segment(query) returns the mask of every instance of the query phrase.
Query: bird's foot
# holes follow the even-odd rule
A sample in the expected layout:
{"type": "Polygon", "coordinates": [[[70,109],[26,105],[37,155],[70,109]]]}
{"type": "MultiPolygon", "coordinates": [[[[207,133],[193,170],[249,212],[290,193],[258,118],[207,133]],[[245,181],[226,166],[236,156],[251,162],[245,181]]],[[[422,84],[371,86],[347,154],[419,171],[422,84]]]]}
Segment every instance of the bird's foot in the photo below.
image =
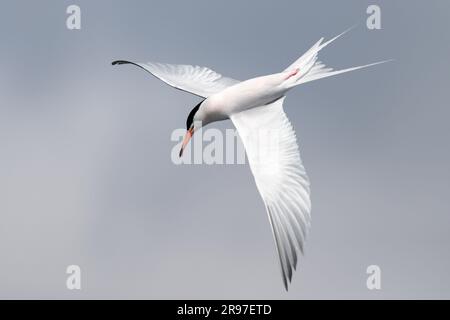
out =
{"type": "Polygon", "coordinates": [[[286,80],[298,74],[300,70],[301,69],[297,68],[295,69],[290,72],[289,73],[285,80],[286,80]]]}

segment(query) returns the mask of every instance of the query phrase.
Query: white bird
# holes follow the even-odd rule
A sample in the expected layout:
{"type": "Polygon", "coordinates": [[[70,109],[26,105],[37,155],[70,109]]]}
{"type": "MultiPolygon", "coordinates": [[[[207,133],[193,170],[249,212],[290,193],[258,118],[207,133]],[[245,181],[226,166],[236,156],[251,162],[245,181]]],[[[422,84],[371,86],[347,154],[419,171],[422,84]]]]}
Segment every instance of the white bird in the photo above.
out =
{"type": "Polygon", "coordinates": [[[206,67],[157,63],[137,63],[120,60],[111,64],[132,64],[144,69],[170,86],[204,98],[199,104],[194,107],[187,118],[186,126],[187,132],[181,146],[180,156],[194,133],[200,127],[216,121],[231,119],[241,137],[257,187],[265,206],[271,226],[279,258],[284,286],[287,290],[296,266],[299,252],[303,253],[304,243],[310,227],[311,219],[310,183],[301,160],[294,130],[283,109],[283,103],[286,93],[292,88],[304,83],[387,62],[383,61],[356,67],[334,71],[318,60],[318,52],[349,30],[324,43],[322,38],[298,59],[283,71],[279,73],[253,78],[242,82],[221,75],[206,67]]]}

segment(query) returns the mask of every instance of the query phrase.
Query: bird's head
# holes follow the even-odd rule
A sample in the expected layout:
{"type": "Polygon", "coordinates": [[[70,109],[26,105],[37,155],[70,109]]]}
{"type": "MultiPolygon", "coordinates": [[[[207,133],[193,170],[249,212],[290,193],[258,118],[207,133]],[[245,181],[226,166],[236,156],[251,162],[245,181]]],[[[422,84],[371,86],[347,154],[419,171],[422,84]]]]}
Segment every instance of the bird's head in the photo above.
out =
{"type": "Polygon", "coordinates": [[[189,142],[195,131],[201,126],[201,122],[202,120],[198,112],[199,109],[204,100],[203,100],[194,107],[190,112],[187,118],[186,123],[186,127],[187,131],[183,140],[180,152],[179,151],[179,156],[181,157],[186,146],[189,142]]]}

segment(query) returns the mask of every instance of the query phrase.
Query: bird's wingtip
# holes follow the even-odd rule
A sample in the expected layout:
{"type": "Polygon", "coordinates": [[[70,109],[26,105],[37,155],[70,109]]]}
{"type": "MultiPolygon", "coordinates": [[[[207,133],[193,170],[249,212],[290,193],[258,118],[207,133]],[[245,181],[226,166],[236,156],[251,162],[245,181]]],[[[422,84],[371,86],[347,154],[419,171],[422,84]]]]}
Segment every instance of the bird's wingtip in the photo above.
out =
{"type": "Polygon", "coordinates": [[[110,64],[114,65],[118,65],[131,63],[129,61],[121,60],[117,60],[115,61],[114,61],[110,64]]]}
{"type": "Polygon", "coordinates": [[[286,292],[289,292],[290,283],[291,281],[287,279],[286,279],[284,283],[284,287],[286,292]]]}

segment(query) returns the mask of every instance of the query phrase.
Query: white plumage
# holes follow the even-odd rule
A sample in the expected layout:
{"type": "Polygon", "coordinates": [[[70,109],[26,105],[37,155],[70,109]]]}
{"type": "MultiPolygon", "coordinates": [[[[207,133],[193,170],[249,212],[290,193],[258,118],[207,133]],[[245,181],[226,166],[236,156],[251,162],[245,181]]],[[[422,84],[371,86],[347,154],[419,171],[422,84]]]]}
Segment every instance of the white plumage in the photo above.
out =
{"type": "Polygon", "coordinates": [[[345,32],[326,42],[321,39],[304,54],[281,73],[254,78],[242,82],[224,76],[206,67],[157,63],[136,63],[122,60],[113,62],[113,64],[131,63],[144,69],[171,86],[206,99],[190,112],[187,125],[187,133],[182,150],[197,129],[196,125],[200,122],[202,126],[215,121],[231,119],[239,133],[244,145],[257,188],[265,205],[273,233],[280,262],[284,286],[287,290],[297,263],[299,253],[303,252],[304,245],[311,223],[310,183],[301,160],[294,130],[283,109],[283,104],[287,91],[300,84],[379,64],[387,61],[335,71],[318,60],[318,52],[345,33],[345,32]]]}

